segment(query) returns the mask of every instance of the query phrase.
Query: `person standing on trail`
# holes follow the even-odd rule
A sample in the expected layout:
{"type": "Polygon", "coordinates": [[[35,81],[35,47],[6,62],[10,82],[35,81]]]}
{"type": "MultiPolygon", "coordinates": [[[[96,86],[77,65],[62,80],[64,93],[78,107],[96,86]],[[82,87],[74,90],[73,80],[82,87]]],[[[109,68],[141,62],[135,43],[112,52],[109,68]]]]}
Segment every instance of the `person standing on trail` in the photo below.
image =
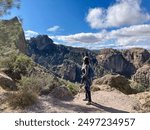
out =
{"type": "Polygon", "coordinates": [[[87,55],[83,58],[82,73],[82,83],[84,84],[85,90],[85,99],[82,100],[87,101],[88,101],[87,105],[91,105],[92,101],[91,96],[91,91],[92,77],[92,72],[93,74],[92,70],[91,66],[90,66],[88,54],[85,54],[87,55]]]}

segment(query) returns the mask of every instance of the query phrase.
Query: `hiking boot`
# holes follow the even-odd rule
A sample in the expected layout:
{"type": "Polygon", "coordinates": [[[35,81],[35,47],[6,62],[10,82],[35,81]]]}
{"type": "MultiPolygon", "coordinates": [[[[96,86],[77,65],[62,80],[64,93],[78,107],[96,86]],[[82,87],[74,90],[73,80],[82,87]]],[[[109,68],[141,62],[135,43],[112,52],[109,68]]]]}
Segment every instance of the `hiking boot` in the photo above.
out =
{"type": "Polygon", "coordinates": [[[88,101],[88,99],[86,98],[84,99],[82,100],[84,101],[88,101]]]}
{"type": "Polygon", "coordinates": [[[92,102],[88,102],[88,103],[85,104],[87,105],[92,105],[92,102]]]}

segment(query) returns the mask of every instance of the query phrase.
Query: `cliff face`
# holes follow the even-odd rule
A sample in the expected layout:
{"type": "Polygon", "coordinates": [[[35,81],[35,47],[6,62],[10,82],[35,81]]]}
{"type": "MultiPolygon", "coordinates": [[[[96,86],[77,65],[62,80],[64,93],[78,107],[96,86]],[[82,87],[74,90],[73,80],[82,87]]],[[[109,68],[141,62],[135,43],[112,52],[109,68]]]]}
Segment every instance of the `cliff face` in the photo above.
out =
{"type": "Polygon", "coordinates": [[[148,50],[140,48],[131,48],[133,49],[122,50],[108,49],[103,49],[99,51],[101,52],[97,55],[97,59],[100,65],[101,63],[103,67],[104,65],[104,68],[109,70],[113,73],[117,73],[123,75],[127,77],[131,77],[136,71],[138,69],[144,65],[148,60],[150,57],[150,52],[149,54],[148,50]]]}
{"type": "Polygon", "coordinates": [[[19,49],[21,52],[25,53],[26,51],[26,42],[24,34],[21,23],[19,21],[17,17],[14,18],[10,20],[4,20],[0,21],[0,54],[5,54],[7,51],[7,53],[13,51],[11,50],[19,49]]]}
{"type": "Polygon", "coordinates": [[[149,54],[148,50],[141,48],[131,48],[133,49],[129,49],[122,52],[124,57],[125,57],[127,61],[131,62],[135,67],[137,69],[143,66],[144,63],[149,59],[150,55],[150,52],[149,54]]]}
{"type": "Polygon", "coordinates": [[[126,60],[125,58],[120,51],[113,49],[102,49],[104,50],[100,50],[100,52],[97,57],[97,60],[100,62],[98,63],[103,65],[101,66],[104,66],[105,69],[109,70],[113,73],[116,73],[124,75],[128,77],[129,77],[135,72],[135,68],[133,64],[126,60]]]}

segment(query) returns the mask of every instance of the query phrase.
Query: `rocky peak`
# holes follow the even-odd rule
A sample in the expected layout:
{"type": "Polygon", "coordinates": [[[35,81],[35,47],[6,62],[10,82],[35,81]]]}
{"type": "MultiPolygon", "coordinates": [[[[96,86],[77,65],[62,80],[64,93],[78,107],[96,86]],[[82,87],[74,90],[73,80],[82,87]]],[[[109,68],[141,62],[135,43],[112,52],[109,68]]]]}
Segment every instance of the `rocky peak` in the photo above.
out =
{"type": "Polygon", "coordinates": [[[34,37],[29,40],[28,42],[31,47],[36,48],[39,50],[43,50],[48,46],[52,46],[50,47],[54,46],[53,41],[54,40],[50,39],[47,35],[38,35],[35,39],[34,37]]]}

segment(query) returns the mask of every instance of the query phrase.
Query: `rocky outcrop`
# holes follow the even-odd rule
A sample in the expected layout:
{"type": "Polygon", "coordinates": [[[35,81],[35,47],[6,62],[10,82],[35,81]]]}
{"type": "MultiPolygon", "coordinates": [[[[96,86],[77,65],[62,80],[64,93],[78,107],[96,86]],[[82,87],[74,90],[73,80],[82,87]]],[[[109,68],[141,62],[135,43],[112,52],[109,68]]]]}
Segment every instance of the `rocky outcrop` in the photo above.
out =
{"type": "Polygon", "coordinates": [[[3,89],[12,90],[16,89],[16,85],[14,81],[8,76],[2,73],[0,73],[0,85],[3,89]]]}
{"type": "Polygon", "coordinates": [[[8,53],[10,51],[17,49],[18,49],[22,52],[25,53],[26,51],[26,47],[27,49],[26,44],[27,46],[24,34],[21,23],[20,22],[17,17],[12,18],[14,19],[8,20],[4,20],[0,21],[0,33],[1,31],[0,36],[0,45],[4,45],[0,47],[0,48],[3,54],[4,53],[8,53]],[[11,50],[10,49],[11,47],[11,50]]]}
{"type": "Polygon", "coordinates": [[[113,91],[115,89],[119,90],[120,91],[125,94],[131,94],[135,93],[135,90],[131,88],[129,80],[124,77],[125,76],[117,75],[113,75],[107,74],[109,75],[106,75],[103,77],[95,80],[94,83],[96,85],[102,86],[99,88],[102,90],[103,90],[102,87],[105,87],[106,90],[113,91]]]}
{"type": "Polygon", "coordinates": [[[59,99],[62,100],[69,100],[73,98],[71,93],[68,88],[64,86],[62,86],[54,88],[50,94],[54,97],[59,99]]]}
{"type": "Polygon", "coordinates": [[[150,52],[149,54],[148,50],[141,48],[134,48],[126,50],[125,50],[122,52],[124,57],[128,60],[127,61],[131,62],[135,67],[137,69],[143,66],[143,65],[150,57],[150,52]]]}
{"type": "Polygon", "coordinates": [[[55,47],[58,47],[54,44],[52,39],[51,39],[46,35],[38,35],[35,39],[34,37],[27,41],[29,46],[28,51],[29,55],[31,55],[33,53],[37,53],[41,55],[46,55],[54,53],[54,52],[57,48],[55,47]]]}
{"type": "Polygon", "coordinates": [[[97,57],[97,59],[100,65],[101,63],[103,67],[107,70],[111,71],[112,73],[116,73],[127,76],[128,77],[129,77],[135,72],[135,68],[133,64],[132,64],[124,58],[121,52],[117,50],[113,49],[104,49],[100,50],[100,52],[97,57]]]}
{"type": "Polygon", "coordinates": [[[137,71],[132,77],[133,80],[139,83],[145,87],[147,88],[150,87],[150,64],[146,64],[144,65],[140,68],[137,70],[137,71]]]}

